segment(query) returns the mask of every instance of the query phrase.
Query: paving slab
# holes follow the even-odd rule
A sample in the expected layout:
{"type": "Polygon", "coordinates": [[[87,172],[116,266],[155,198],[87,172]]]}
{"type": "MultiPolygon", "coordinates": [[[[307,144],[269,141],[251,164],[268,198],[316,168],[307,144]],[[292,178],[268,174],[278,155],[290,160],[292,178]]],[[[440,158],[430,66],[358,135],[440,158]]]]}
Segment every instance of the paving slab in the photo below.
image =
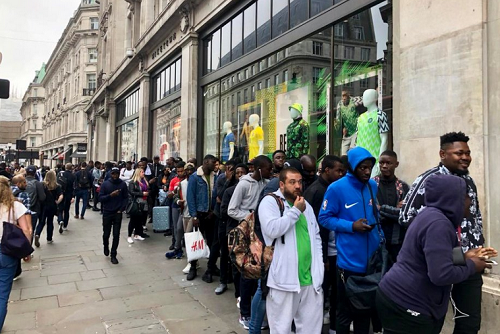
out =
{"type": "Polygon", "coordinates": [[[180,321],[184,320],[204,317],[208,316],[213,315],[212,313],[197,301],[188,301],[190,302],[179,303],[157,307],[152,309],[155,316],[164,321],[180,321]]]}
{"type": "Polygon", "coordinates": [[[13,282],[13,289],[20,289],[30,287],[36,287],[47,286],[48,282],[47,277],[36,277],[30,278],[23,276],[24,272],[17,280],[13,282]]]}
{"type": "Polygon", "coordinates": [[[169,333],[175,334],[194,333],[209,333],[232,334],[237,333],[234,329],[230,327],[223,321],[219,318],[215,316],[208,316],[200,318],[184,320],[180,321],[169,321],[165,322],[165,326],[169,333]]]}
{"type": "Polygon", "coordinates": [[[124,314],[122,317],[113,319],[113,320],[104,321],[104,325],[106,329],[107,333],[111,334],[140,333],[167,333],[166,329],[162,325],[152,312],[144,313],[136,314],[132,313],[128,314],[124,314]]]}
{"type": "Polygon", "coordinates": [[[9,302],[12,301],[20,300],[21,294],[21,290],[19,289],[14,289],[10,291],[9,302]]]}
{"type": "Polygon", "coordinates": [[[9,303],[8,308],[8,314],[19,314],[38,311],[36,310],[41,309],[46,309],[57,308],[59,305],[58,300],[56,296],[50,296],[52,297],[47,297],[32,299],[18,301],[9,303]]]}
{"type": "Polygon", "coordinates": [[[51,296],[55,296],[59,294],[72,292],[76,292],[76,288],[75,283],[71,282],[72,283],[66,283],[50,285],[43,287],[25,288],[21,290],[21,300],[28,299],[37,298],[51,296]]]}
{"type": "Polygon", "coordinates": [[[92,302],[101,301],[103,298],[98,290],[92,290],[88,291],[85,291],[58,295],[57,297],[60,307],[70,306],[71,305],[86,304],[92,302]]]}
{"type": "Polygon", "coordinates": [[[184,291],[179,289],[169,290],[157,293],[144,294],[123,298],[124,302],[127,306],[129,310],[133,310],[156,307],[166,305],[176,304],[184,302],[193,301],[192,296],[188,293],[184,291]]]}
{"type": "Polygon", "coordinates": [[[111,287],[116,287],[120,286],[129,285],[128,280],[124,277],[107,277],[91,280],[76,282],[76,285],[79,291],[93,290],[102,288],[111,287]]]}
{"type": "Polygon", "coordinates": [[[52,285],[54,284],[58,284],[72,282],[81,281],[82,279],[79,273],[70,273],[66,274],[56,275],[46,277],[48,278],[48,283],[52,285]]]}
{"type": "Polygon", "coordinates": [[[91,280],[101,278],[105,278],[106,276],[103,271],[99,269],[100,270],[93,270],[79,273],[83,281],[84,280],[91,280]]]}
{"type": "Polygon", "coordinates": [[[20,330],[25,329],[33,329],[36,327],[36,323],[35,312],[28,312],[24,313],[18,314],[11,314],[9,312],[4,324],[3,330],[8,331],[20,330]]]}

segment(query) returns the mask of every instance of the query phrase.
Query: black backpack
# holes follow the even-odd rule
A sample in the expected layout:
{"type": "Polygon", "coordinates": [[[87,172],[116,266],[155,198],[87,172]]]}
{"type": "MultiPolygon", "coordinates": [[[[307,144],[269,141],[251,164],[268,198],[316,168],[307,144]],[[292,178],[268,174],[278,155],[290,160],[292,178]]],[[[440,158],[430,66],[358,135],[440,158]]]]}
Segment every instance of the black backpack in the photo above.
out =
{"type": "Polygon", "coordinates": [[[85,170],[81,170],[80,176],[79,179],[79,187],[82,188],[89,188],[90,184],[90,180],[89,179],[88,174],[85,170]]]}
{"type": "Polygon", "coordinates": [[[67,180],[64,176],[64,171],[60,171],[57,176],[57,182],[61,187],[62,191],[65,192],[66,190],[67,184],[67,180]]]}

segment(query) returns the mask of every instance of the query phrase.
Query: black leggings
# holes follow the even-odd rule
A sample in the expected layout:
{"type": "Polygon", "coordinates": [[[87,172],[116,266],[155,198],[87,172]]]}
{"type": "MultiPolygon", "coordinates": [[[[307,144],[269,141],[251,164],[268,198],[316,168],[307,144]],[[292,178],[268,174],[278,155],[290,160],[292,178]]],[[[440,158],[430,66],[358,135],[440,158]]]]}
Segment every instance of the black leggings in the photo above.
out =
{"type": "Polygon", "coordinates": [[[148,212],[147,211],[143,211],[138,214],[132,215],[130,216],[130,220],[128,226],[128,235],[130,238],[133,234],[142,236],[143,234],[143,225],[144,225],[146,221],[148,216],[148,212]]]}

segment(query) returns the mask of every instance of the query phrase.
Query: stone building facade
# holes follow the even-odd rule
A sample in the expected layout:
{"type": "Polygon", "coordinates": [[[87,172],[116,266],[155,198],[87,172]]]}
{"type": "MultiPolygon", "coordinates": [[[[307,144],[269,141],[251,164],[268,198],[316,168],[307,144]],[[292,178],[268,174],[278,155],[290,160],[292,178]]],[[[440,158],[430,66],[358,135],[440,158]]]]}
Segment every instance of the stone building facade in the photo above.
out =
{"type": "MultiPolygon", "coordinates": [[[[339,154],[341,127],[336,117],[342,91],[348,91],[354,101],[367,89],[377,89],[379,97],[378,105],[388,116],[390,127],[390,145],[400,156],[399,176],[409,182],[426,169],[437,164],[439,136],[448,131],[463,131],[470,135],[474,161],[470,171],[478,186],[488,244],[500,248],[498,203],[500,194],[492,179],[498,169],[499,129],[497,75],[500,70],[497,30],[500,7],[495,1],[435,0],[420,2],[361,0],[240,0],[168,0],[101,0],[99,12],[100,34],[96,42],[99,55],[97,65],[97,85],[95,93],[83,108],[88,126],[88,158],[95,160],[137,160],[143,156],[159,155],[163,161],[170,156],[199,157],[209,153],[225,158],[228,138],[235,137],[235,154],[245,160],[251,160],[250,138],[254,130],[249,119],[258,120],[253,126],[261,128],[263,147],[257,148],[270,155],[277,148],[288,148],[287,128],[291,122],[288,106],[297,102],[303,106],[303,118],[309,125],[305,143],[310,153],[320,157],[327,153],[339,154]]],[[[493,333],[496,326],[494,314],[498,314],[499,284],[498,271],[485,276],[485,333],[493,333]]]]}
{"type": "Polygon", "coordinates": [[[76,162],[86,159],[86,147],[88,130],[84,107],[95,91],[97,80],[97,47],[99,28],[99,5],[93,1],[83,0],[73,16],[69,21],[63,33],[46,65],[46,73],[41,83],[45,91],[45,113],[43,117],[43,129],[41,150],[45,161],[44,165],[54,166],[59,162],[76,162]]]}
{"type": "Polygon", "coordinates": [[[40,153],[39,149],[43,142],[43,118],[45,114],[45,90],[41,83],[45,75],[45,62],[38,71],[37,71],[32,83],[30,83],[22,99],[21,114],[22,119],[21,128],[21,136],[18,138],[26,141],[26,147],[28,152],[30,152],[30,161],[34,164],[39,166],[43,164],[43,153],[40,153]]]}

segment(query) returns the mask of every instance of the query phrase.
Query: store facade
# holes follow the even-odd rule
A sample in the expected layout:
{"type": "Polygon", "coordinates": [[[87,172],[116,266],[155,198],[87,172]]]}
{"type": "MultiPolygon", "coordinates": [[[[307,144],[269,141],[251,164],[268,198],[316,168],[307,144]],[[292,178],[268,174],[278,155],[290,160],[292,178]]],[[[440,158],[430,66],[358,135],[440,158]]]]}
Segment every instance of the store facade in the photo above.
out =
{"type": "Polygon", "coordinates": [[[370,89],[376,90],[378,107],[390,117],[392,113],[392,88],[387,77],[390,65],[386,56],[390,28],[386,17],[392,13],[379,1],[319,1],[311,0],[279,1],[259,0],[241,2],[200,34],[200,98],[198,125],[199,132],[204,134],[198,137],[198,158],[205,154],[220,156],[223,161],[237,156],[246,162],[261,154],[270,155],[277,149],[285,150],[289,158],[296,158],[304,154],[311,154],[320,159],[326,154],[341,154],[342,130],[346,125],[339,116],[342,100],[342,94],[347,95],[346,108],[352,108],[358,115],[364,112],[361,102],[363,93],[370,89]],[[230,150],[229,143],[234,143],[234,150],[230,150]]]}

